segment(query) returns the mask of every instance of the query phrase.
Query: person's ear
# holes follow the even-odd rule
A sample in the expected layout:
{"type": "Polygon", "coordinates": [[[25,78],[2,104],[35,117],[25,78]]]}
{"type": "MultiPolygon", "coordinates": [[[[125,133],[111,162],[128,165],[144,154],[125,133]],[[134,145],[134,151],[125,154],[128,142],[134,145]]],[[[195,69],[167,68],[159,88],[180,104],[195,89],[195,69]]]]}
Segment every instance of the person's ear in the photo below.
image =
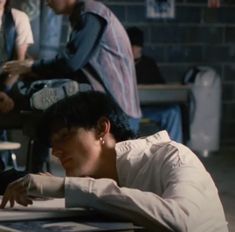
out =
{"type": "Polygon", "coordinates": [[[96,130],[96,132],[98,139],[103,138],[104,138],[105,135],[109,133],[110,133],[111,128],[111,124],[108,118],[104,117],[103,117],[99,119],[97,123],[96,130]]]}

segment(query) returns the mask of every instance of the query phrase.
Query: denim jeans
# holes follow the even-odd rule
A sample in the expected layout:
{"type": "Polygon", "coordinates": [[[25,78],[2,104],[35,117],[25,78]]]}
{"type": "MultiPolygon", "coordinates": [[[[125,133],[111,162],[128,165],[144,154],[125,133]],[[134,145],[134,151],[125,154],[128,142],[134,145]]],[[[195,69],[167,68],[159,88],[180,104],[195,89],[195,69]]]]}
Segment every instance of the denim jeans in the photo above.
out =
{"type": "Polygon", "coordinates": [[[156,107],[152,106],[148,106],[142,107],[142,113],[144,118],[147,118],[151,120],[160,124],[161,131],[162,130],[166,130],[170,136],[172,140],[181,143],[183,142],[182,123],[181,108],[177,105],[171,105],[169,106],[158,106],[156,107]]]}
{"type": "Polygon", "coordinates": [[[129,123],[129,125],[131,129],[134,133],[136,136],[138,134],[139,128],[140,119],[139,118],[135,118],[129,117],[128,121],[129,123]]]}

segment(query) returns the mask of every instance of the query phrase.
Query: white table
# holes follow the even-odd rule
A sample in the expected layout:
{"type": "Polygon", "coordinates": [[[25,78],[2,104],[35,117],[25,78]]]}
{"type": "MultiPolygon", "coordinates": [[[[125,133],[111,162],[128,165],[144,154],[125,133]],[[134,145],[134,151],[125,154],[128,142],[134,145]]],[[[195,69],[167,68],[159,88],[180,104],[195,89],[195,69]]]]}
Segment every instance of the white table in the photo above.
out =
{"type": "Polygon", "coordinates": [[[138,85],[138,89],[140,100],[141,105],[147,105],[152,104],[150,105],[170,104],[176,103],[179,104],[187,104],[191,90],[190,86],[178,84],[157,84],[155,85],[138,85]]]}
{"type": "Polygon", "coordinates": [[[140,101],[141,106],[153,106],[166,105],[177,104],[181,106],[182,113],[182,117],[184,136],[184,140],[185,144],[188,141],[189,137],[189,103],[191,92],[191,87],[187,85],[177,84],[157,84],[155,85],[138,85],[138,89],[140,101]]]}
{"type": "Polygon", "coordinates": [[[10,142],[0,141],[0,151],[9,150],[16,150],[20,148],[21,146],[21,144],[19,143],[14,142],[10,142]]]}

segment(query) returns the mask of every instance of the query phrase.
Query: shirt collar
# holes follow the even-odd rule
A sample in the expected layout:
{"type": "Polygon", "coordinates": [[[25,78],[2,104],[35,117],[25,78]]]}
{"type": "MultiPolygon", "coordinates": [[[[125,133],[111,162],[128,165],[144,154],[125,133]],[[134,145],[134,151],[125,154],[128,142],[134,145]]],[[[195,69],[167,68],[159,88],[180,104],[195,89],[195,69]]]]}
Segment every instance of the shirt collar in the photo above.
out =
{"type": "Polygon", "coordinates": [[[166,131],[162,131],[152,135],[144,138],[140,138],[135,140],[130,140],[122,142],[117,143],[115,147],[116,153],[116,162],[117,172],[119,180],[119,184],[125,186],[126,181],[127,181],[130,169],[130,167],[138,167],[146,150],[147,147],[152,144],[158,145],[171,142],[171,140],[169,137],[168,133],[166,131]]]}
{"type": "Polygon", "coordinates": [[[127,153],[133,149],[137,149],[141,147],[148,142],[153,143],[157,145],[158,144],[170,142],[171,140],[167,132],[165,131],[161,131],[157,133],[150,136],[145,137],[133,140],[129,140],[122,142],[117,143],[115,147],[117,158],[118,159],[123,155],[127,153]]]}

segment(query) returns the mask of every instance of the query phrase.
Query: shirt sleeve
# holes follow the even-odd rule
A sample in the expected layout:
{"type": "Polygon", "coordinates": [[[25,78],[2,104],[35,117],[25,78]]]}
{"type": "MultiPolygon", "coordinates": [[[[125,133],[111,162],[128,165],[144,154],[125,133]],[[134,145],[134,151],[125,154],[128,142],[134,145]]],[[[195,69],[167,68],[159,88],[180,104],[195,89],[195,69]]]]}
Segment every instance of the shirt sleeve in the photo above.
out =
{"type": "Polygon", "coordinates": [[[136,189],[127,188],[118,186],[116,182],[110,179],[101,179],[97,180],[89,178],[66,178],[65,185],[65,191],[66,207],[85,207],[92,208],[116,215],[124,217],[138,224],[146,226],[153,229],[157,229],[160,231],[187,231],[187,226],[185,222],[187,222],[187,215],[175,200],[171,199],[164,199],[151,192],[146,192],[136,189]]]}
{"type": "Polygon", "coordinates": [[[29,45],[34,43],[33,36],[29,19],[28,17],[24,12],[13,9],[12,12],[15,23],[17,36],[16,37],[16,46],[27,45],[29,45]]]}
{"type": "Polygon", "coordinates": [[[40,60],[34,63],[32,68],[33,72],[42,76],[57,75],[61,76],[62,75],[74,73],[86,65],[98,46],[103,33],[104,29],[106,25],[105,21],[100,18],[100,17],[95,15],[91,13],[87,13],[82,16],[83,25],[81,29],[77,30],[75,29],[71,34],[70,39],[65,49],[62,53],[58,55],[54,58],[49,60],[40,60]]]}
{"type": "MultiPolygon", "coordinates": [[[[123,187],[119,187],[116,182],[110,179],[75,178],[66,178],[65,183],[65,195],[67,207],[89,207],[109,213],[113,213],[120,216],[120,215],[138,224],[143,225],[154,231],[193,231],[200,221],[200,216],[203,211],[203,217],[205,220],[201,224],[209,222],[211,217],[217,218],[220,223],[223,210],[220,206],[216,189],[212,186],[209,174],[201,170],[182,164],[182,166],[176,164],[174,168],[162,167],[166,170],[162,173],[164,181],[162,183],[164,190],[160,196],[152,192],[142,191],[138,189],[123,187]],[[210,199],[214,208],[207,209],[208,203],[208,199],[210,199]],[[211,216],[215,213],[215,217],[211,216]]],[[[217,231],[227,231],[225,228],[217,231]]],[[[213,226],[216,221],[213,221],[213,226]]],[[[208,231],[206,229],[201,231],[208,231]]]]}

